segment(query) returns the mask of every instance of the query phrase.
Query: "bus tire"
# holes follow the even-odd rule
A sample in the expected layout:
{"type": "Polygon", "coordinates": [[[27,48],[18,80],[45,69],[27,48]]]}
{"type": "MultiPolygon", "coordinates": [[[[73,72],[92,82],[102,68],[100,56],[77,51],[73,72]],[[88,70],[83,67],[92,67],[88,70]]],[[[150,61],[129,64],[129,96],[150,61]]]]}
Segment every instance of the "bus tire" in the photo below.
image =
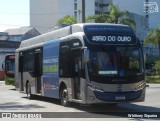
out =
{"type": "Polygon", "coordinates": [[[31,87],[29,82],[27,82],[26,87],[26,91],[27,97],[28,99],[32,99],[33,97],[33,95],[31,93],[31,87]]]}
{"type": "Polygon", "coordinates": [[[64,85],[60,90],[60,100],[62,105],[65,106],[69,106],[68,93],[68,91],[66,87],[64,85]]]}

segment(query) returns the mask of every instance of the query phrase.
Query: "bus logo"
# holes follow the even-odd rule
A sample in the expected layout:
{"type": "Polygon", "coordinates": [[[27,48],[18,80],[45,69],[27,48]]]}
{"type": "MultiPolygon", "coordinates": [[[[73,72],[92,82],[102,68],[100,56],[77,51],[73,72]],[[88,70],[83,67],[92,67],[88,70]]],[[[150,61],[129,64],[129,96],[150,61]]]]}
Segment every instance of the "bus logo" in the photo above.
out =
{"type": "Polygon", "coordinates": [[[150,13],[159,12],[158,4],[155,2],[144,2],[144,12],[146,13],[150,13]]]}

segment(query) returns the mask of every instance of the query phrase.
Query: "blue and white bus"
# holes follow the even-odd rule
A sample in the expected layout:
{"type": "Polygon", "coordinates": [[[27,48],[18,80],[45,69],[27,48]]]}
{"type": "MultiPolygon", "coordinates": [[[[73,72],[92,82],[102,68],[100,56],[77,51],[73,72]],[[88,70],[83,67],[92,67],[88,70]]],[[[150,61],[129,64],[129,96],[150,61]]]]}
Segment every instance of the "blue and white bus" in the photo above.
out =
{"type": "Polygon", "coordinates": [[[144,101],[145,97],[145,89],[146,81],[145,83],[144,61],[142,48],[139,41],[135,35],[133,31],[129,26],[117,24],[88,24],[76,24],[57,30],[23,41],[20,46],[16,51],[16,77],[16,87],[22,92],[26,93],[29,99],[35,95],[37,95],[59,99],[61,100],[62,105],[66,106],[71,102],[75,102],[83,104],[108,103],[135,102],[144,101]]]}

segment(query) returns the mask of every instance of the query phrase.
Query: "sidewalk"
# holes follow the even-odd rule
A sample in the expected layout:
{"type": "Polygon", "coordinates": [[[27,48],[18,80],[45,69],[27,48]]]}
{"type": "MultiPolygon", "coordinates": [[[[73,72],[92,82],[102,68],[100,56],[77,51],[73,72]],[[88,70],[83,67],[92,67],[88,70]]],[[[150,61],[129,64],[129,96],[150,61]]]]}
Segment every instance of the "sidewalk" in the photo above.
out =
{"type": "MultiPolygon", "coordinates": [[[[149,87],[155,87],[158,88],[159,87],[160,88],[160,83],[157,84],[157,83],[147,83],[147,85],[149,85],[149,87]]],[[[147,87],[148,88],[148,87],[147,87]]]]}
{"type": "Polygon", "coordinates": [[[0,86],[4,86],[5,85],[5,81],[0,81],[0,86]]]}

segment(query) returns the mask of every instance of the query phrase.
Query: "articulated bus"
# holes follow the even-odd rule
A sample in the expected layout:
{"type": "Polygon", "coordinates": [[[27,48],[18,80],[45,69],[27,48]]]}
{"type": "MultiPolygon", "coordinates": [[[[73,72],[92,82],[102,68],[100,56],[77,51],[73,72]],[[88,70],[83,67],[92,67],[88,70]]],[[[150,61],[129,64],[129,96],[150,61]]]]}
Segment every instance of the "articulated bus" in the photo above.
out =
{"type": "Polygon", "coordinates": [[[2,69],[4,70],[5,74],[5,83],[8,84],[13,84],[14,86],[15,78],[15,73],[14,75],[15,69],[15,55],[13,54],[8,54],[7,56],[6,54],[5,60],[2,64],[2,69]]]}
{"type": "Polygon", "coordinates": [[[116,104],[122,102],[137,102],[144,101],[145,97],[145,89],[146,81],[145,83],[144,61],[142,48],[140,43],[138,39],[135,35],[133,30],[129,26],[117,24],[106,24],[87,23],[83,24],[76,24],[57,30],[23,41],[20,46],[16,51],[16,88],[23,92],[27,94],[28,98],[32,98],[33,96],[38,95],[58,99],[60,99],[62,105],[67,106],[71,102],[75,102],[83,104],[110,103],[116,104]]]}

